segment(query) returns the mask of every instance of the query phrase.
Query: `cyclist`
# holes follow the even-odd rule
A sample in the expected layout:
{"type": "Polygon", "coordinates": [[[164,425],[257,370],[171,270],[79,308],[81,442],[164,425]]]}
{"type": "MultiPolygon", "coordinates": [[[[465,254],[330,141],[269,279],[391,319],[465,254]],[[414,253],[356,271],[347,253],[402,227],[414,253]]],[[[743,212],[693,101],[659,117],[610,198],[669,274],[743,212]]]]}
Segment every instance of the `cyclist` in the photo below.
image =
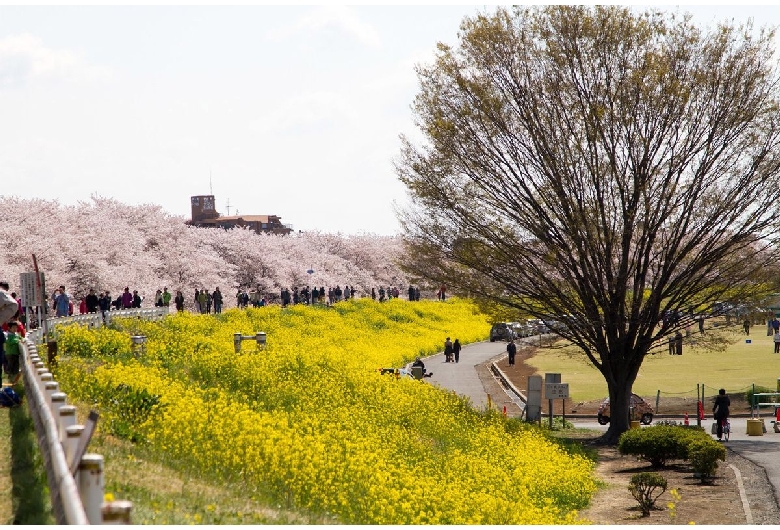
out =
{"type": "Polygon", "coordinates": [[[725,389],[720,389],[718,395],[715,399],[713,409],[713,415],[717,422],[717,439],[721,442],[723,433],[723,428],[728,418],[730,402],[729,398],[726,394],[725,389]]]}

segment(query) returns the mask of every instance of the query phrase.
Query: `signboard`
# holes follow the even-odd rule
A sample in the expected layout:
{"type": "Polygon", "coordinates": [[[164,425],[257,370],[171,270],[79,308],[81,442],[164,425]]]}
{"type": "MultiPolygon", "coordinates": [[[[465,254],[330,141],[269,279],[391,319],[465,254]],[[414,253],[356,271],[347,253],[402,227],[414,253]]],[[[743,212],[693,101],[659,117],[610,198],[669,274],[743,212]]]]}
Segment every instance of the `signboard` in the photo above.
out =
{"type": "Polygon", "coordinates": [[[545,397],[548,399],[558,399],[569,398],[569,383],[549,383],[545,385],[545,397]]]}
{"type": "MultiPolygon", "coordinates": [[[[41,300],[40,293],[36,279],[35,272],[20,273],[20,295],[22,307],[36,307],[40,306],[41,300]]],[[[43,283],[43,278],[44,274],[41,271],[41,283],[43,283]]]]}

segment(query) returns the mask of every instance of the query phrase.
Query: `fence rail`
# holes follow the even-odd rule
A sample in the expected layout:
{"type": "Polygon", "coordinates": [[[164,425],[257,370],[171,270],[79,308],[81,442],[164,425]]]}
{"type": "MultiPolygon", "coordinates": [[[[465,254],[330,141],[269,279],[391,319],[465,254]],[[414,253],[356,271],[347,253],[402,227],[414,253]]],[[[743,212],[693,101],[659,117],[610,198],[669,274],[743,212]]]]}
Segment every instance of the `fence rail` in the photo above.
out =
{"type": "MultiPolygon", "coordinates": [[[[66,324],[77,324],[84,325],[90,328],[98,328],[109,324],[113,318],[128,318],[135,317],[147,320],[160,320],[169,314],[169,307],[162,307],[125,309],[120,310],[83,314],[64,317],[54,317],[46,319],[46,329],[54,331],[57,325],[66,324]]],[[[40,343],[44,340],[43,333],[43,325],[27,333],[27,337],[35,343],[40,343]]]]}
{"type": "Polygon", "coordinates": [[[22,367],[27,406],[34,423],[39,447],[44,461],[53,510],[58,525],[90,524],[87,517],[76,481],[70,470],[63,447],[59,439],[59,427],[45,397],[44,391],[41,387],[41,376],[49,372],[38,367],[43,364],[37,354],[37,348],[33,342],[26,340],[23,344],[22,367]]]}
{"type": "MultiPolygon", "coordinates": [[[[132,503],[125,501],[104,502],[103,456],[85,453],[92,430],[76,424],[76,408],[66,403],[67,395],[59,390],[59,386],[38,354],[37,346],[43,339],[43,329],[29,331],[22,344],[21,366],[27,406],[34,423],[38,445],[43,458],[55,521],[60,525],[105,524],[129,524],[132,503]]],[[[75,324],[98,327],[108,324],[112,318],[138,317],[147,320],[160,320],[168,314],[168,307],[150,309],[135,309],[107,312],[105,320],[102,314],[89,314],[47,319],[48,329],[53,330],[60,324],[75,324]]]]}

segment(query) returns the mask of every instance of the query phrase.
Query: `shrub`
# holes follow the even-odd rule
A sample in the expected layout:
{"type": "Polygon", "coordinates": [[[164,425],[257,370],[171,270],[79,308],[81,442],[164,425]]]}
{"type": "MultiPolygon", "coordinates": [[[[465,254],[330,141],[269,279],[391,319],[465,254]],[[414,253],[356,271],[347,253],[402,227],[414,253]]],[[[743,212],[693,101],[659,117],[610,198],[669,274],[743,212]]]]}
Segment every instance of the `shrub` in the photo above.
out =
{"type": "Polygon", "coordinates": [[[649,472],[642,472],[632,476],[628,488],[632,495],[639,503],[643,516],[649,515],[651,509],[653,508],[658,497],[666,491],[667,485],[666,479],[657,473],[649,472]],[[660,491],[656,492],[660,487],[660,491]]]}
{"type": "Polygon", "coordinates": [[[706,438],[691,440],[688,446],[688,458],[693,468],[694,473],[700,474],[702,484],[711,479],[718,466],[717,460],[725,461],[726,455],[726,451],[724,446],[707,437],[706,438]]]}
{"type": "Polygon", "coordinates": [[[622,434],[618,443],[618,449],[621,454],[627,454],[636,455],[641,459],[649,462],[653,468],[659,468],[665,466],[668,460],[687,458],[687,446],[686,437],[690,431],[684,430],[674,426],[654,426],[641,429],[631,429],[622,434]]]}

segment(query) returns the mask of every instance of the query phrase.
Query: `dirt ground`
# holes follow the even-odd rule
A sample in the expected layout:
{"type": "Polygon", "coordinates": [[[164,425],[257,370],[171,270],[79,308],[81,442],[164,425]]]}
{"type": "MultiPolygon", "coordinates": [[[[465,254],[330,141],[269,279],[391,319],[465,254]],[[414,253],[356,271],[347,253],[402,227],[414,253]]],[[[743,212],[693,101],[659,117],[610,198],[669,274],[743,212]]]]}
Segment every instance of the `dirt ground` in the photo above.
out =
{"type": "MultiPolygon", "coordinates": [[[[599,455],[596,471],[597,477],[607,485],[598,491],[589,507],[579,515],[595,524],[606,525],[652,524],[661,525],[694,523],[698,525],[745,524],[780,524],[780,511],[771,486],[763,469],[732,451],[728,451],[726,462],[720,462],[712,484],[706,485],[696,478],[688,465],[680,460],[660,470],[654,470],[667,478],[667,490],[656,500],[656,509],[643,518],[638,506],[628,489],[630,478],[635,473],[652,470],[649,466],[633,457],[620,455],[616,448],[594,443],[597,435],[582,438],[582,443],[597,450],[599,455]],[[740,494],[739,481],[743,483],[744,497],[740,494]],[[679,498],[674,497],[670,490],[675,490],[679,498]],[[743,502],[749,504],[749,510],[745,510],[743,502]]],[[[518,389],[527,388],[527,377],[536,373],[525,361],[534,355],[535,347],[529,347],[517,352],[515,367],[510,368],[505,358],[496,363],[518,389]]],[[[677,398],[664,400],[664,411],[668,414],[681,414],[688,411],[691,423],[695,422],[696,399],[677,398]]],[[[567,399],[564,405],[566,414],[595,414],[602,400],[574,404],[567,399]]],[[[497,397],[496,404],[500,406],[503,391],[485,366],[479,373],[487,390],[497,397]]],[[[561,414],[561,400],[556,400],[557,407],[556,414],[561,414]]],[[[740,410],[741,404],[735,403],[732,410],[740,410]]]]}

